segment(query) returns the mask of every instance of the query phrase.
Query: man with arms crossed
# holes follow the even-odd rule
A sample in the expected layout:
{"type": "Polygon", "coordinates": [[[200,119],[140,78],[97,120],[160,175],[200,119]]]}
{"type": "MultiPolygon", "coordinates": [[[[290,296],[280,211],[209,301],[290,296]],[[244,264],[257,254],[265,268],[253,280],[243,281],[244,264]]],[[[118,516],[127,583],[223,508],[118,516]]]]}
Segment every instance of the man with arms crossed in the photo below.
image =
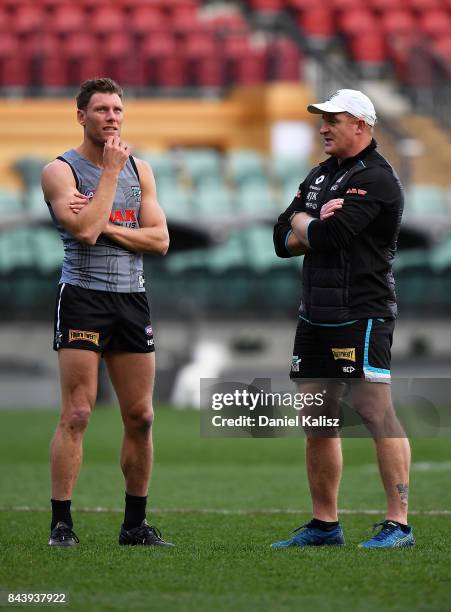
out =
{"type": "MultiPolygon", "coordinates": [[[[359,91],[344,89],[338,91],[325,103],[309,105],[309,112],[323,115],[320,132],[324,140],[324,150],[330,157],[310,172],[288,209],[281,214],[274,229],[274,243],[277,256],[288,257],[305,254],[303,266],[303,294],[290,374],[301,392],[316,394],[324,389],[324,384],[310,379],[328,379],[326,411],[336,411],[343,388],[348,380],[353,408],[358,412],[374,439],[379,468],[387,499],[387,514],[377,534],[359,546],[366,548],[394,548],[414,545],[413,532],[407,521],[410,446],[395,414],[391,398],[390,377],[391,344],[397,311],[392,266],[403,207],[403,189],[390,164],[376,151],[376,143],[372,136],[376,118],[375,108],[369,98],[359,91]]],[[[306,462],[314,518],[288,540],[274,543],[273,548],[344,544],[343,532],[338,521],[337,500],[342,468],[341,443],[337,429],[317,430],[306,428],[306,462]]]]}
{"type": "Polygon", "coordinates": [[[52,510],[50,546],[72,546],[78,543],[73,527],[70,509],[72,494],[82,460],[82,441],[96,397],[100,357],[104,356],[111,380],[118,397],[124,428],[121,456],[121,465],[125,480],[126,497],[124,521],[120,531],[119,544],[173,546],[163,540],[158,530],[148,525],[146,519],[146,502],[152,462],[152,400],[155,366],[153,334],[144,286],[142,252],[165,255],[169,241],[165,216],[157,201],[154,177],[148,164],[131,156],[128,145],[120,139],[123,117],[122,88],[109,78],[100,78],[84,82],[77,96],[77,119],[85,132],[81,146],[68,151],[45,167],[42,176],[42,189],[52,217],[64,243],[64,263],[56,301],[54,349],[58,351],[62,401],[61,416],[51,444],[52,510]]]}

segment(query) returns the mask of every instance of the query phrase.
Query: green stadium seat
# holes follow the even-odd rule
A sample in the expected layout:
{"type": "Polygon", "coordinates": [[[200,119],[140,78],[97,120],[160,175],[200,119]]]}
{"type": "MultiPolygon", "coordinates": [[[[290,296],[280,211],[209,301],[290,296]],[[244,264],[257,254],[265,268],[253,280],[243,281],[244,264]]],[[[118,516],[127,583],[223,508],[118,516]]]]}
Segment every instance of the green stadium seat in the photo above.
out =
{"type": "Polygon", "coordinates": [[[290,158],[276,157],[271,160],[271,171],[273,175],[277,180],[283,189],[287,185],[291,186],[295,183],[297,187],[304,179],[308,172],[309,168],[305,161],[294,158],[290,158]]]}
{"type": "Polygon", "coordinates": [[[17,161],[14,167],[15,169],[20,175],[26,188],[30,189],[39,184],[40,186],[42,169],[49,160],[38,158],[30,157],[28,158],[23,158],[17,161]]]}
{"type": "Polygon", "coordinates": [[[227,164],[228,170],[232,179],[237,185],[241,185],[251,180],[267,180],[267,175],[265,167],[265,162],[263,157],[259,152],[248,150],[239,151],[231,152],[228,157],[227,164]]]}
{"type": "Polygon", "coordinates": [[[258,273],[268,271],[272,268],[281,266],[287,261],[277,257],[274,251],[272,236],[272,227],[268,227],[261,226],[249,228],[243,231],[245,242],[245,247],[247,254],[247,261],[250,268],[258,273]]]}
{"type": "Polygon", "coordinates": [[[406,194],[405,213],[408,216],[425,216],[433,214],[447,214],[446,199],[446,194],[441,188],[434,185],[416,184],[411,187],[406,194]]]}
{"type": "Polygon", "coordinates": [[[34,254],[34,262],[36,267],[41,271],[45,273],[50,273],[62,267],[64,252],[63,245],[57,230],[52,228],[36,228],[30,237],[30,245],[34,254]]]}
{"type": "Polygon", "coordinates": [[[176,172],[176,168],[174,163],[173,156],[169,153],[162,154],[150,153],[141,153],[140,158],[149,163],[152,169],[157,185],[157,191],[160,186],[160,182],[173,183],[177,181],[176,172]]]}
{"type": "Polygon", "coordinates": [[[7,274],[17,268],[23,268],[32,267],[35,263],[30,241],[31,231],[23,228],[0,233],[0,274],[7,274]]]}
{"type": "Polygon", "coordinates": [[[222,171],[221,166],[222,157],[215,149],[187,149],[179,152],[181,163],[184,167],[191,178],[194,185],[202,183],[207,177],[216,177],[219,183],[222,171]]]}
{"type": "Polygon", "coordinates": [[[192,192],[193,208],[198,216],[202,218],[209,218],[230,217],[235,214],[235,208],[232,196],[226,189],[225,184],[216,188],[204,187],[192,192]]]}
{"type": "Polygon", "coordinates": [[[238,206],[240,213],[266,215],[276,219],[278,212],[278,204],[276,194],[272,192],[268,184],[262,181],[248,183],[239,190],[237,197],[238,206]]]}
{"type": "Polygon", "coordinates": [[[44,198],[40,185],[36,185],[26,192],[25,199],[25,205],[27,212],[31,213],[33,216],[37,216],[45,218],[49,218],[49,210],[44,198]]]}
{"type": "Polygon", "coordinates": [[[23,213],[23,191],[1,188],[0,189],[0,213],[3,217],[14,216],[23,213]]]}
{"type": "Polygon", "coordinates": [[[173,184],[171,185],[166,183],[159,189],[157,189],[159,203],[168,218],[175,220],[187,220],[192,218],[193,214],[193,208],[191,194],[187,191],[180,188],[173,184]]]}

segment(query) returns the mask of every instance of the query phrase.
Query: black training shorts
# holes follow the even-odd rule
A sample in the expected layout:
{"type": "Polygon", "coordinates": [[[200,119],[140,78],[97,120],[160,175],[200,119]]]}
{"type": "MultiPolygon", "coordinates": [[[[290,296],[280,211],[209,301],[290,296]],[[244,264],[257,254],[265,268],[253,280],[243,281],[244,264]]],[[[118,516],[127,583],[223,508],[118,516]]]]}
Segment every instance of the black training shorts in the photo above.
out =
{"type": "Polygon", "coordinates": [[[395,323],[394,319],[384,319],[376,318],[355,321],[340,325],[314,325],[300,318],[296,332],[290,376],[294,380],[307,378],[362,379],[372,382],[390,383],[391,348],[395,323]]]}
{"type": "Polygon", "coordinates": [[[145,292],[123,293],[93,290],[63,283],[59,285],[55,310],[53,349],[68,348],[85,349],[103,353],[107,351],[120,351],[140,353],[153,352],[155,349],[148,302],[145,292]]]}

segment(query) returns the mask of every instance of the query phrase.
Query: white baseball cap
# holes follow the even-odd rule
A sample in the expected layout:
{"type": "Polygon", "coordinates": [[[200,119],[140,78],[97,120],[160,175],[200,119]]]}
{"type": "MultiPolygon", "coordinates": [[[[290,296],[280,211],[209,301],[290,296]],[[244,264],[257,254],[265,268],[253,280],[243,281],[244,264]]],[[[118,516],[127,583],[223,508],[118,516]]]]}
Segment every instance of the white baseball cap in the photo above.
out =
{"type": "Polygon", "coordinates": [[[369,126],[374,126],[377,120],[376,113],[374,106],[370,99],[360,91],[351,89],[340,89],[331,96],[326,102],[313,104],[308,105],[307,110],[311,113],[315,114],[348,112],[350,114],[365,121],[369,126]]]}

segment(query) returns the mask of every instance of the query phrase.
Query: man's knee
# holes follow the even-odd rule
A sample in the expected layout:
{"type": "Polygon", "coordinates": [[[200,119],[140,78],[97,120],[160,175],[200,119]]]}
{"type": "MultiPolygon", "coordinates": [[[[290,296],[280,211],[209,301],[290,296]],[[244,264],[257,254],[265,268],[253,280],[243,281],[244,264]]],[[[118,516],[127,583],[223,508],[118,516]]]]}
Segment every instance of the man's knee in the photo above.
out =
{"type": "Polygon", "coordinates": [[[126,432],[131,433],[148,434],[150,431],[153,424],[154,415],[151,403],[144,401],[140,401],[127,408],[124,415],[124,425],[126,432]]]}
{"type": "Polygon", "coordinates": [[[60,421],[60,425],[65,429],[74,434],[79,434],[84,432],[87,427],[91,413],[92,406],[87,402],[81,402],[73,403],[65,409],[60,421]]]}

